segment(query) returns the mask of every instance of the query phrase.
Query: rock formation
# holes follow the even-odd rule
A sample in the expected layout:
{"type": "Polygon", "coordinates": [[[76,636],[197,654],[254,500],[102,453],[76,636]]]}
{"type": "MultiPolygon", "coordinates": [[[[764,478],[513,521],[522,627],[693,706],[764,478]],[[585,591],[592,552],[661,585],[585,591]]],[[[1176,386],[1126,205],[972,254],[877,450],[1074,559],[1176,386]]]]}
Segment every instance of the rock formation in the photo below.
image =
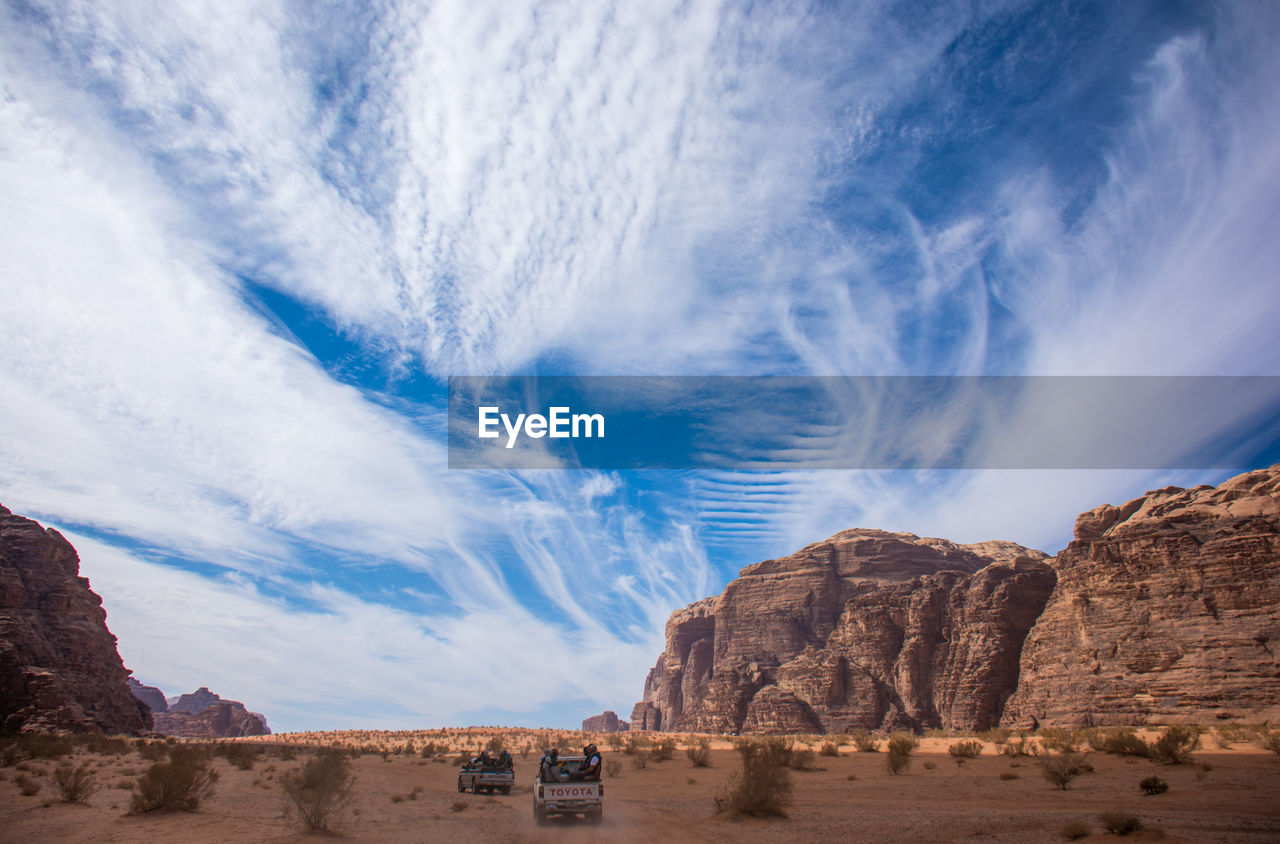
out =
{"type": "Polygon", "coordinates": [[[137,733],[152,728],[149,710],[129,692],[128,675],[117,650],[115,637],[108,631],[101,599],[90,588],[88,580],[79,576],[79,559],[73,547],[55,530],[42,528],[37,522],[15,515],[0,505],[0,731],[59,729],[113,733],[137,733]]]}
{"type": "Polygon", "coordinates": [[[619,719],[615,712],[607,710],[601,714],[589,717],[583,720],[581,728],[583,732],[617,732],[626,731],[630,728],[628,722],[619,719]]]}
{"type": "Polygon", "coordinates": [[[161,708],[153,709],[154,728],[159,732],[176,737],[207,738],[267,735],[271,732],[263,715],[248,711],[241,702],[225,700],[205,687],[200,687],[196,692],[166,699],[158,688],[139,685],[133,688],[135,695],[142,696],[142,690],[148,690],[159,696],[161,708]]]}
{"type": "Polygon", "coordinates": [[[846,531],[786,558],[748,566],[722,593],[673,613],[666,627],[666,645],[632,714],[631,729],[671,729],[716,732],[821,732],[858,727],[980,729],[997,724],[1066,726],[1279,719],[1280,706],[1280,466],[1235,477],[1216,487],[1158,489],[1121,507],[1104,505],[1078,517],[1074,540],[1054,559],[1006,542],[961,546],[941,540],[867,530],[846,531]]]}
{"type": "Polygon", "coordinates": [[[1005,722],[1072,726],[1185,722],[1211,723],[1217,718],[1280,719],[1280,466],[1236,476],[1217,487],[1164,488],[1119,506],[1102,505],[1077,518],[1074,540],[1052,562],[1058,574],[1058,586],[1023,648],[1020,687],[1005,709],[1005,722]]]}
{"type": "Polygon", "coordinates": [[[146,704],[152,713],[164,712],[169,707],[162,691],[157,687],[145,685],[131,676],[128,681],[130,692],[139,700],[146,704]]]}
{"type": "Polygon", "coordinates": [[[750,566],[720,594],[673,613],[666,629],[667,647],[646,680],[644,698],[633,710],[631,728],[734,732],[820,732],[897,727],[985,728],[997,723],[1015,687],[1023,639],[1048,599],[1056,579],[1043,554],[1005,541],[966,545],[911,535],[861,529],[845,531],[787,557],[750,566]]]}
{"type": "Polygon", "coordinates": [[[156,730],[170,736],[190,738],[211,738],[268,735],[270,731],[261,715],[247,711],[241,702],[220,699],[195,712],[171,707],[167,712],[153,714],[156,730]]]}

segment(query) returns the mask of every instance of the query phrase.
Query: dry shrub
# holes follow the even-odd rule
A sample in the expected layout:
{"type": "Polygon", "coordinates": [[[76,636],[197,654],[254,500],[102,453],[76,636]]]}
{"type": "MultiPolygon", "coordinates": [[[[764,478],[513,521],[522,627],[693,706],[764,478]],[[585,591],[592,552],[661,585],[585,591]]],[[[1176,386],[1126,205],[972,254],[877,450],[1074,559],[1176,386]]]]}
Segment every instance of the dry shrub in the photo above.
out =
{"type": "Polygon", "coordinates": [[[1257,742],[1260,747],[1273,753],[1280,756],[1280,731],[1270,731],[1259,736],[1257,742]]]}
{"type": "Polygon", "coordinates": [[[646,751],[651,747],[652,743],[647,736],[640,735],[628,736],[623,748],[623,752],[629,755],[634,755],[642,751],[646,751]]]}
{"type": "Polygon", "coordinates": [[[948,751],[951,756],[959,761],[975,758],[981,755],[983,745],[980,741],[974,740],[969,740],[956,743],[949,746],[948,751]]]}
{"type": "Polygon", "coordinates": [[[27,796],[35,796],[41,789],[40,783],[32,779],[25,774],[19,774],[14,777],[14,782],[19,788],[22,795],[27,796]]]}
{"type": "Polygon", "coordinates": [[[621,775],[623,768],[621,760],[615,759],[607,759],[604,765],[605,773],[610,777],[616,777],[621,775]]]}
{"type": "Polygon", "coordinates": [[[278,747],[277,758],[283,761],[295,761],[297,758],[296,750],[289,744],[285,744],[278,747]]]}
{"type": "Polygon", "coordinates": [[[711,752],[709,740],[702,739],[695,745],[687,748],[686,753],[693,767],[711,767],[711,752]]]}
{"type": "Polygon", "coordinates": [[[460,812],[467,808],[469,804],[465,799],[456,799],[451,802],[449,809],[454,812],[460,812]]]}
{"type": "Polygon", "coordinates": [[[209,768],[200,754],[183,747],[175,747],[171,750],[169,762],[155,762],[146,773],[136,781],[131,802],[130,813],[137,814],[159,810],[175,810],[194,811],[202,800],[211,795],[217,779],[217,773],[209,768]]]}
{"type": "Polygon", "coordinates": [[[1041,760],[1041,767],[1045,778],[1065,791],[1072,780],[1085,770],[1084,759],[1079,754],[1071,753],[1062,753],[1056,756],[1046,755],[1041,760]]]}
{"type": "Polygon", "coordinates": [[[1009,757],[1028,756],[1037,755],[1038,749],[1035,743],[1031,741],[1025,733],[1020,732],[1016,737],[1008,736],[999,747],[999,754],[1009,757]]]}
{"type": "Polygon", "coordinates": [[[1157,740],[1149,744],[1149,755],[1153,760],[1169,764],[1183,764],[1190,760],[1192,752],[1199,747],[1200,735],[1198,728],[1186,726],[1174,725],[1165,728],[1157,740]]]}
{"type": "Polygon", "coordinates": [[[904,772],[909,766],[912,753],[918,747],[919,741],[913,734],[902,732],[891,734],[888,744],[888,751],[886,759],[886,766],[891,774],[898,775],[904,772]]]}
{"type": "Polygon", "coordinates": [[[632,755],[632,764],[637,769],[644,769],[650,759],[651,755],[650,751],[641,749],[635,751],[632,755]]]}
{"type": "Polygon", "coordinates": [[[852,740],[858,752],[878,752],[879,748],[877,739],[865,731],[858,731],[851,735],[852,740]]]}
{"type": "Polygon", "coordinates": [[[15,744],[25,758],[32,759],[53,759],[74,753],[74,746],[71,738],[44,733],[19,733],[15,739],[15,744]]]}
{"type": "Polygon", "coordinates": [[[53,773],[53,780],[63,802],[84,804],[100,788],[87,762],[76,767],[66,762],[58,766],[53,773]]]}
{"type": "Polygon", "coordinates": [[[839,746],[832,742],[826,742],[822,744],[819,752],[821,756],[838,757],[839,755],[839,746]]]}
{"type": "Polygon", "coordinates": [[[1088,734],[1088,743],[1093,750],[1116,755],[1125,755],[1145,757],[1150,756],[1150,746],[1140,738],[1132,728],[1113,728],[1094,732],[1088,734]]]}
{"type": "Polygon", "coordinates": [[[252,770],[258,758],[258,749],[251,744],[239,742],[226,742],[219,744],[216,751],[218,755],[224,758],[231,764],[241,770],[252,770]]]}
{"type": "Polygon", "coordinates": [[[1076,753],[1081,750],[1084,738],[1079,732],[1053,727],[1044,727],[1039,732],[1039,736],[1042,747],[1048,751],[1063,753],[1076,753]]]}
{"type": "Polygon", "coordinates": [[[737,748],[742,760],[742,770],[732,775],[725,789],[715,797],[717,812],[730,812],[741,815],[786,817],[785,808],[790,802],[792,786],[787,765],[791,752],[785,740],[776,737],[764,740],[740,743],[737,748]]]}
{"type": "Polygon", "coordinates": [[[348,759],[343,754],[332,751],[323,751],[304,764],[300,770],[286,773],[281,779],[287,806],[294,811],[307,831],[327,830],[330,819],[339,811],[351,803],[353,793],[354,775],[351,771],[348,759]]]}
{"type": "Polygon", "coordinates": [[[794,770],[809,770],[813,768],[816,755],[812,748],[800,746],[794,746],[790,750],[786,757],[785,764],[790,768],[794,770]]]}
{"type": "Polygon", "coordinates": [[[1003,744],[1011,736],[1011,729],[996,727],[976,733],[978,739],[996,744],[1003,744]]]}
{"type": "Polygon", "coordinates": [[[652,754],[653,761],[661,762],[670,760],[674,758],[677,745],[676,740],[668,738],[661,741],[654,748],[652,754]]]}
{"type": "Polygon", "coordinates": [[[1002,772],[998,777],[1003,781],[1009,781],[1019,779],[1019,775],[1011,772],[1002,772]]]}
{"type": "Polygon", "coordinates": [[[1139,784],[1140,789],[1148,795],[1157,795],[1168,791],[1169,787],[1167,783],[1154,775],[1153,775],[1142,780],[1139,784]]]}
{"type": "Polygon", "coordinates": [[[1075,820],[1067,823],[1061,830],[1061,835],[1068,840],[1078,840],[1089,836],[1092,831],[1090,825],[1085,821],[1075,820]]]}
{"type": "Polygon", "coordinates": [[[1100,815],[1099,819],[1108,833],[1123,836],[1142,830],[1144,826],[1140,818],[1131,814],[1120,812],[1108,812],[1100,815]]]}

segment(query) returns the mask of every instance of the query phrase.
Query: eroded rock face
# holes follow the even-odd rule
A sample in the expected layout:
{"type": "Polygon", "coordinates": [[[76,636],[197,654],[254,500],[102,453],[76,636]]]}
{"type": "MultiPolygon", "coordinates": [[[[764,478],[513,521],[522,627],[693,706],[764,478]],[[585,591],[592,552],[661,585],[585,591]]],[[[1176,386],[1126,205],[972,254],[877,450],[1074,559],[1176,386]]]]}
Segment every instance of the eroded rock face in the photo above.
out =
{"type": "Polygon", "coordinates": [[[115,637],[108,631],[101,599],[90,588],[88,580],[79,576],[79,559],[73,547],[55,530],[42,528],[37,522],[15,515],[0,505],[0,731],[55,729],[133,734],[151,729],[150,711],[131,694],[127,683],[129,673],[118,654],[115,637]]]}
{"type": "Polygon", "coordinates": [[[266,735],[271,733],[264,715],[248,711],[241,702],[223,699],[205,687],[201,687],[195,692],[167,699],[167,711],[153,714],[156,730],[165,734],[177,737],[198,738],[232,737],[266,735]]]}
{"type": "Polygon", "coordinates": [[[128,681],[130,692],[139,700],[148,705],[151,713],[163,712],[167,710],[168,706],[162,691],[157,687],[145,685],[131,676],[128,681]]]}
{"type": "Polygon", "coordinates": [[[154,714],[155,729],[169,736],[192,738],[210,738],[266,735],[271,733],[261,716],[247,711],[242,703],[219,699],[196,712],[171,708],[168,712],[154,714]]]}
{"type": "Polygon", "coordinates": [[[901,726],[979,729],[995,725],[1016,685],[1022,643],[1053,588],[1055,577],[1043,553],[1000,541],[964,546],[943,540],[872,530],[849,530],[786,557],[749,566],[720,594],[673,613],[666,630],[667,647],[646,680],[644,698],[632,712],[632,729],[694,730],[708,732],[821,732],[901,726]]]}
{"type": "Polygon", "coordinates": [[[1119,507],[1103,505],[1078,517],[1074,541],[1053,560],[1059,585],[1027,641],[1022,654],[1020,687],[1006,708],[1004,721],[1068,726],[1212,721],[1219,716],[1261,721],[1280,717],[1280,466],[1236,476],[1217,487],[1162,488],[1119,507]]]}
{"type": "Polygon", "coordinates": [[[615,712],[607,710],[601,714],[583,719],[581,730],[585,732],[617,732],[626,731],[630,728],[628,722],[619,719],[615,712]]]}

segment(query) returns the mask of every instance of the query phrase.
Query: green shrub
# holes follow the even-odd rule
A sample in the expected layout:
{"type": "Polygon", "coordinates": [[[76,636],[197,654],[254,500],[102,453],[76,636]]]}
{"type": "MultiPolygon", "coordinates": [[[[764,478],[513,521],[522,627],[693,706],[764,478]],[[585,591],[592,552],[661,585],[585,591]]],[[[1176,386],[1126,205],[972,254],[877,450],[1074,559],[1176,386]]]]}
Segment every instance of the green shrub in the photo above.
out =
{"type": "Polygon", "coordinates": [[[307,832],[327,830],[333,816],[352,801],[354,777],[348,759],[342,754],[331,751],[323,751],[303,764],[300,770],[288,772],[281,778],[286,804],[298,817],[307,832]]]}
{"type": "Polygon", "coordinates": [[[1154,775],[1153,775],[1142,780],[1139,784],[1140,789],[1148,795],[1157,795],[1168,791],[1169,787],[1167,783],[1154,775]]]}
{"type": "Polygon", "coordinates": [[[1119,812],[1108,812],[1098,816],[1106,831],[1112,834],[1123,836],[1142,830],[1144,826],[1140,818],[1130,814],[1119,812]]]}
{"type": "Polygon", "coordinates": [[[740,744],[738,748],[742,761],[742,770],[732,775],[726,788],[714,798],[717,810],[741,815],[786,817],[785,808],[790,802],[792,786],[787,765],[790,750],[785,739],[771,738],[740,744]]]}

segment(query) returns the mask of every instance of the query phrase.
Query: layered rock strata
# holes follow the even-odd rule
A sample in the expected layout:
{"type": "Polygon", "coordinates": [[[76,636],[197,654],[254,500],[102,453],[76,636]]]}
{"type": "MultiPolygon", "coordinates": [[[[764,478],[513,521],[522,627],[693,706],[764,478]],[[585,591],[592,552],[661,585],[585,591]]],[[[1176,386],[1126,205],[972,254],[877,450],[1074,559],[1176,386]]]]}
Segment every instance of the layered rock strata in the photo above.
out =
{"type": "Polygon", "coordinates": [[[1005,709],[1004,721],[1013,724],[1048,724],[1068,726],[1186,722],[1206,723],[1229,718],[1276,722],[1280,717],[1280,466],[1236,476],[1217,487],[1164,488],[1117,507],[1104,505],[1078,516],[1074,540],[1053,561],[1059,584],[1023,648],[1020,687],[1005,709]]]}
{"type": "Polygon", "coordinates": [[[150,711],[129,692],[129,673],[118,654],[116,640],[107,627],[101,599],[90,588],[89,581],[79,576],[79,559],[73,547],[57,532],[0,506],[0,731],[60,729],[111,733],[136,733],[152,729],[150,711]]]}
{"type": "Polygon", "coordinates": [[[629,725],[627,721],[619,719],[615,712],[607,710],[601,714],[583,719],[581,730],[585,732],[619,732],[629,730],[629,725]]]}
{"type": "Polygon", "coordinates": [[[1053,589],[1055,578],[1042,553],[1003,541],[966,545],[912,535],[862,529],[845,531],[787,557],[750,566],[720,594],[673,613],[666,630],[667,647],[646,680],[644,698],[633,710],[631,728],[715,732],[820,732],[900,727],[985,728],[999,722],[1006,701],[1016,687],[1022,642],[1053,589]]]}

